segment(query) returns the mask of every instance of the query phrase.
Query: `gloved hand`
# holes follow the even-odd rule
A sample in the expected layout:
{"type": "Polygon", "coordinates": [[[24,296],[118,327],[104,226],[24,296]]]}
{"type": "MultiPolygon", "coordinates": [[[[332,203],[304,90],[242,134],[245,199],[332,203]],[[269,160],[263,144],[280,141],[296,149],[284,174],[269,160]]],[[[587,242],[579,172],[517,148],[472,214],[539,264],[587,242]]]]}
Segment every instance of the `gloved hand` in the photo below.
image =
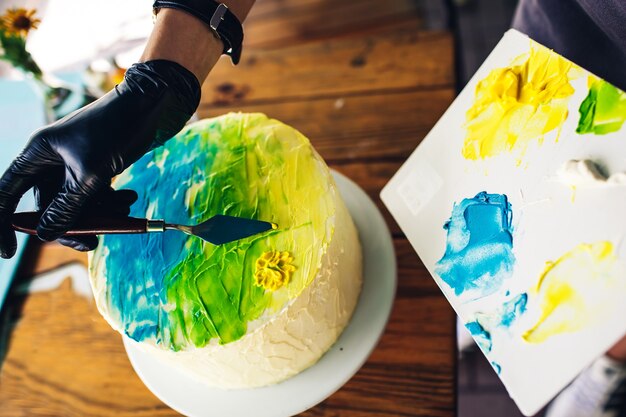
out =
{"type": "MultiPolygon", "coordinates": [[[[98,217],[125,217],[129,215],[131,205],[137,200],[138,196],[136,192],[132,190],[115,190],[108,186],[107,189],[98,193],[83,209],[83,213],[89,216],[98,217]]],[[[59,191],[64,181],[64,174],[62,170],[49,178],[44,179],[35,189],[35,200],[38,211],[41,211],[50,205],[50,204],[59,191]]],[[[94,235],[92,236],[63,236],[57,239],[59,243],[79,251],[87,251],[95,249],[98,244],[98,237],[94,235]]]]}
{"type": "MultiPolygon", "coordinates": [[[[81,215],[89,210],[126,214],[136,195],[127,191],[113,191],[110,187],[111,180],[151,149],[159,146],[179,132],[198,107],[200,99],[200,85],[193,73],[172,61],[156,60],[134,65],[127,71],[123,82],[99,100],[34,133],[25,148],[0,179],[0,256],[10,259],[16,252],[16,238],[11,225],[11,217],[24,193],[34,187],[39,209],[44,211],[37,229],[38,235],[42,240],[49,241],[58,239],[77,222],[81,215]]],[[[80,238],[63,237],[60,242],[79,250],[93,250],[97,245],[97,239],[93,236],[80,238]]]]}

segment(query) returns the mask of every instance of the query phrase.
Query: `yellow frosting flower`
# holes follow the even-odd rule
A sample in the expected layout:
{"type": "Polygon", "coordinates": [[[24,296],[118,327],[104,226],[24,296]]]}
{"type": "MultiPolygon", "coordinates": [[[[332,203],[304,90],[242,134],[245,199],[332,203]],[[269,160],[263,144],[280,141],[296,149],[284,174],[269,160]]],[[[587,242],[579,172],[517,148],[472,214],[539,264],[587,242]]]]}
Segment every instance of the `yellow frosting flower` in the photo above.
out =
{"type": "Polygon", "coordinates": [[[33,9],[29,10],[22,8],[13,8],[6,11],[4,15],[0,16],[0,30],[4,31],[7,36],[24,37],[28,35],[29,31],[37,28],[41,20],[34,17],[36,10],[33,9]]]}
{"type": "Polygon", "coordinates": [[[293,258],[289,252],[270,251],[262,254],[256,261],[256,270],[254,275],[255,281],[255,285],[265,288],[267,290],[274,291],[289,283],[292,275],[297,268],[291,264],[293,258]]]}

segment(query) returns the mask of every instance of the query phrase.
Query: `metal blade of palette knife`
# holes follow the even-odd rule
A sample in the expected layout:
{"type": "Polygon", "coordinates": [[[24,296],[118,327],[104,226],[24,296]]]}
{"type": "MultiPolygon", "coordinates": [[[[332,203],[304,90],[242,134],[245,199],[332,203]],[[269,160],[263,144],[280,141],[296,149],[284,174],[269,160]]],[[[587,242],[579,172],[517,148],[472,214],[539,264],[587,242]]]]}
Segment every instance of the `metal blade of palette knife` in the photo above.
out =
{"type": "Polygon", "coordinates": [[[215,245],[218,245],[238,240],[277,228],[275,224],[268,222],[237,217],[221,215],[216,215],[205,222],[193,227],[193,234],[215,245]]]}

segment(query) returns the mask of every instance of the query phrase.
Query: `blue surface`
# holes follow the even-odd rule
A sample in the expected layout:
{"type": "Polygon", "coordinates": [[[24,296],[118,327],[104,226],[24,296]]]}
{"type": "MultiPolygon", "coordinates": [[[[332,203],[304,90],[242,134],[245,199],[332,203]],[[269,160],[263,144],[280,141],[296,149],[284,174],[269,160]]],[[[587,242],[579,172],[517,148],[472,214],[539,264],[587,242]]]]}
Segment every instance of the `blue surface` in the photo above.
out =
{"type": "MultiPolygon", "coordinates": [[[[41,99],[29,82],[0,80],[0,171],[4,172],[12,160],[20,151],[26,143],[32,132],[45,124],[45,115],[41,99]]],[[[20,257],[27,239],[24,235],[18,234],[18,251],[15,257],[9,260],[0,259],[0,308],[5,300],[8,289],[17,269],[20,257]]],[[[34,206],[33,194],[28,192],[17,210],[32,210],[34,206]]]]}

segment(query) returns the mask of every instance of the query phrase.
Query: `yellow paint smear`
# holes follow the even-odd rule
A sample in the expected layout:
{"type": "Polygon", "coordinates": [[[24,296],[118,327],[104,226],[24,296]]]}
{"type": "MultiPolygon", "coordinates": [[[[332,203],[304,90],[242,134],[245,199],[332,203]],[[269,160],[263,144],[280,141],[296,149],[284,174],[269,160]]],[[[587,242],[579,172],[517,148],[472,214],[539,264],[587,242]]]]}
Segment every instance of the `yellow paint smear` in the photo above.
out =
{"type": "Polygon", "coordinates": [[[574,91],[569,81],[577,68],[573,64],[552,51],[538,44],[533,44],[529,53],[517,57],[509,67],[496,69],[478,83],[475,93],[475,102],[466,114],[466,124],[467,134],[462,151],[463,156],[467,159],[474,160],[482,159],[509,152],[515,152],[521,157],[525,152],[529,144],[534,141],[541,143],[545,134],[561,126],[568,114],[568,102],[574,91]]]}
{"type": "Polygon", "coordinates": [[[609,291],[616,278],[615,269],[617,260],[612,243],[607,241],[601,241],[591,244],[580,244],[553,262],[548,262],[533,292],[539,297],[541,314],[536,324],[523,334],[523,339],[530,343],[541,343],[553,336],[559,334],[576,332],[586,326],[595,313],[601,310],[601,305],[607,298],[602,296],[609,291]]]}

